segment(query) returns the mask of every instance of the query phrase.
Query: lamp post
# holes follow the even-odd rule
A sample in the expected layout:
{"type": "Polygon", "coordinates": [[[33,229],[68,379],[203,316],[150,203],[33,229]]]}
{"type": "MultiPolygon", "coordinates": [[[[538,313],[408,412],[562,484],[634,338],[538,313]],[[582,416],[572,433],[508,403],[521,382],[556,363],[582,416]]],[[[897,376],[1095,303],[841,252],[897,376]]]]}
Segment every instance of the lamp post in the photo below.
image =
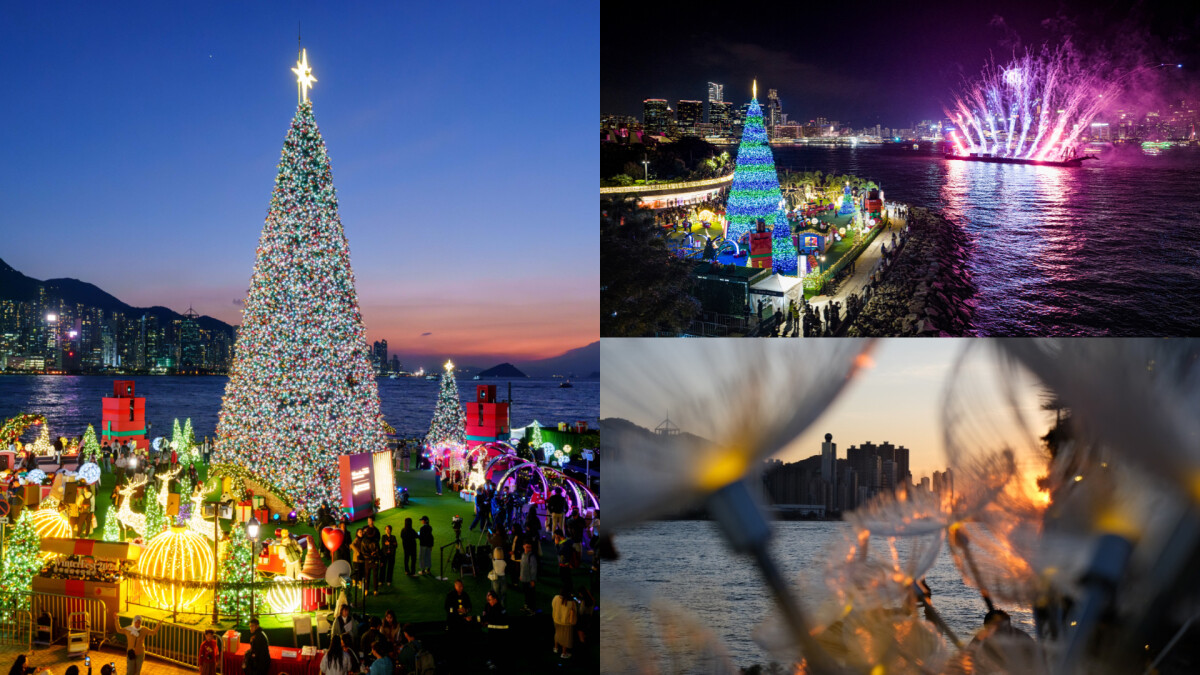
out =
{"type": "Polygon", "coordinates": [[[250,573],[250,611],[251,619],[256,618],[254,603],[254,579],[255,559],[257,556],[257,539],[259,534],[260,524],[258,520],[253,515],[246,525],[246,531],[248,538],[251,540],[250,573]]]}
{"type": "Polygon", "coordinates": [[[824,264],[826,260],[826,256],[825,255],[821,255],[819,259],[820,261],[820,269],[819,273],[823,275],[824,269],[824,264]]]}
{"type": "Polygon", "coordinates": [[[649,162],[648,159],[644,158],[642,162],[644,166],[645,172],[645,182],[649,183],[648,182],[648,166],[649,162]]]}

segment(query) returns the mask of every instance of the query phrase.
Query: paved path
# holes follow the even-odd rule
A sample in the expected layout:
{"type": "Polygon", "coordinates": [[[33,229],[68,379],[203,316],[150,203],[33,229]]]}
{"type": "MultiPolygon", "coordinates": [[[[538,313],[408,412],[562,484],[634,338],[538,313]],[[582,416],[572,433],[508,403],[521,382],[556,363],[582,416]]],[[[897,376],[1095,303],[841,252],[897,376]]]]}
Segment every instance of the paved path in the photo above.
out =
{"type": "MultiPolygon", "coordinates": [[[[53,675],[62,675],[70,665],[78,665],[81,675],[87,675],[88,671],[81,657],[67,655],[66,648],[61,642],[48,648],[43,647],[30,652],[17,647],[8,647],[0,648],[0,659],[6,670],[16,659],[17,655],[21,653],[32,654],[27,663],[36,667],[39,673],[48,668],[53,675]]],[[[126,675],[126,659],[123,651],[115,647],[106,647],[100,650],[90,650],[92,661],[92,675],[99,675],[102,665],[112,662],[116,664],[116,675],[126,675]]],[[[180,666],[148,655],[141,669],[142,675],[194,675],[198,669],[180,666]]]]}
{"type": "MultiPolygon", "coordinates": [[[[834,301],[840,303],[843,319],[846,306],[846,298],[852,294],[860,294],[881,260],[883,243],[892,246],[892,233],[899,233],[906,225],[906,219],[896,216],[895,207],[890,207],[887,211],[891,224],[881,232],[876,237],[868,247],[856,260],[853,274],[839,285],[838,290],[832,295],[823,295],[815,296],[808,301],[818,315],[823,316],[824,307],[834,301]]],[[[784,335],[785,322],[778,330],[778,335],[784,335]]],[[[796,286],[802,291],[803,286],[796,286]]]]}

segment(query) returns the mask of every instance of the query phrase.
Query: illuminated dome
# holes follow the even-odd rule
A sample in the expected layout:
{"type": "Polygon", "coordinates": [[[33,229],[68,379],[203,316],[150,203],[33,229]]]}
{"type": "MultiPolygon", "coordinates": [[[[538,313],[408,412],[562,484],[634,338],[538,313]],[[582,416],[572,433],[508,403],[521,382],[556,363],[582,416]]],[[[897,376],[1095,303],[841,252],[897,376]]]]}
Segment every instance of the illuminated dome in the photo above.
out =
{"type": "Polygon", "coordinates": [[[41,539],[54,538],[64,538],[71,537],[71,528],[67,517],[57,510],[57,500],[47,499],[42,508],[32,512],[31,517],[34,529],[41,539]]]}
{"type": "Polygon", "coordinates": [[[301,603],[301,591],[295,581],[286,577],[280,576],[275,578],[276,583],[266,590],[267,602],[275,612],[281,614],[291,614],[299,611],[301,603]]]}
{"type": "Polygon", "coordinates": [[[141,580],[142,588],[154,605],[164,609],[174,608],[187,609],[199,600],[208,591],[203,588],[190,588],[170,582],[195,583],[210,582],[214,580],[214,572],[211,547],[207,539],[186,528],[174,527],[152,538],[141,555],[136,569],[139,574],[163,581],[141,580]]]}

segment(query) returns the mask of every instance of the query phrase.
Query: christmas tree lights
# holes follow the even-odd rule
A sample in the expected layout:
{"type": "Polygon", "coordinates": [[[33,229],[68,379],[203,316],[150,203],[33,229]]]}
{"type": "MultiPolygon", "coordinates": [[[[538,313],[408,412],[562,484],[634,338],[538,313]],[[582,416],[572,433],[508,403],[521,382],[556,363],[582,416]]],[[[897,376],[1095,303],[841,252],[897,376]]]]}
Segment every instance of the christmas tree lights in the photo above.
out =
{"type": "MultiPolygon", "coordinates": [[[[5,546],[4,555],[0,557],[0,592],[7,593],[26,594],[30,592],[32,579],[42,567],[42,561],[40,557],[40,539],[34,527],[30,509],[24,509],[20,517],[10,533],[5,546]]],[[[18,595],[18,601],[27,608],[27,595],[18,595]]]]}
{"type": "Polygon", "coordinates": [[[100,459],[101,450],[92,424],[88,424],[87,428],[83,437],[81,448],[81,458],[83,462],[94,462],[100,459]]]}
{"type": "Polygon", "coordinates": [[[186,418],[183,430],[182,443],[186,444],[187,449],[186,453],[180,450],[180,461],[184,462],[185,455],[187,459],[186,463],[190,465],[200,460],[200,453],[196,443],[194,431],[190,418],[186,418]]]}
{"type": "Polygon", "coordinates": [[[104,526],[101,535],[101,540],[109,542],[122,542],[120,531],[120,521],[117,514],[117,509],[110,506],[107,510],[104,517],[104,526]]]}
{"type": "Polygon", "coordinates": [[[347,240],[340,220],[328,155],[313,116],[311,100],[300,103],[285,141],[268,215],[260,238],[256,260],[235,349],[235,358],[218,421],[216,461],[243,467],[258,481],[277,486],[302,514],[314,511],[323,503],[339,503],[338,455],[385,449],[378,394],[357,299],[347,240]]]}
{"type": "MultiPolygon", "coordinates": [[[[221,560],[220,576],[221,582],[245,583],[253,581],[252,560],[252,543],[246,535],[243,526],[236,524],[230,529],[230,540],[224,544],[221,560]]],[[[250,617],[250,587],[220,590],[218,597],[218,607],[221,614],[250,617]]]]}
{"type": "Polygon", "coordinates": [[[434,449],[452,445],[465,445],[465,415],[459,397],[452,362],[448,361],[445,366],[440,385],[439,396],[430,428],[425,440],[428,448],[434,449]]]}
{"type": "Polygon", "coordinates": [[[167,526],[165,512],[159,497],[159,491],[157,485],[152,485],[147,489],[145,497],[145,529],[142,533],[147,541],[152,539],[165,530],[167,526]]]}
{"type": "Polygon", "coordinates": [[[774,270],[781,274],[795,275],[797,266],[795,246],[792,242],[790,227],[780,205],[782,196],[760,106],[755,97],[748,108],[737,156],[735,173],[727,204],[727,238],[737,241],[755,229],[758,218],[762,218],[772,230],[773,238],[772,252],[774,270]]]}

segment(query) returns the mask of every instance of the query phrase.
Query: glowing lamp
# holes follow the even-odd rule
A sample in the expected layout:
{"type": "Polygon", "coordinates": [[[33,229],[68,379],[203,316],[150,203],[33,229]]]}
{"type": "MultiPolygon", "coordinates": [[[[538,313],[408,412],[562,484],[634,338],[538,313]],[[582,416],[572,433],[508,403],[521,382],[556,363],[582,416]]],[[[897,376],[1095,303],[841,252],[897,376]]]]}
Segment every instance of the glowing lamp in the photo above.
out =
{"type": "Polygon", "coordinates": [[[46,319],[47,321],[52,323],[57,321],[57,317],[58,318],[56,314],[50,313],[51,314],[47,314],[46,319]]]}
{"type": "Polygon", "coordinates": [[[88,462],[81,466],[77,472],[79,477],[89,484],[100,482],[100,469],[96,463],[88,462]]]}
{"type": "Polygon", "coordinates": [[[266,591],[267,602],[277,614],[292,614],[299,611],[301,602],[301,592],[297,585],[289,579],[281,576],[275,579],[275,584],[266,591]]]}
{"type": "Polygon", "coordinates": [[[157,607],[186,609],[196,603],[207,591],[199,587],[188,588],[185,584],[210,582],[214,580],[214,571],[211,548],[205,538],[185,527],[173,527],[156,536],[149,541],[137,564],[137,571],[148,579],[141,580],[142,589],[157,607]]]}
{"type": "Polygon", "coordinates": [[[260,528],[260,523],[256,518],[252,517],[246,524],[246,533],[249,538],[256,541],[258,537],[260,528]]]}
{"type": "Polygon", "coordinates": [[[44,482],[46,475],[44,471],[40,469],[33,469],[26,473],[24,479],[25,483],[39,485],[44,482]]]}

